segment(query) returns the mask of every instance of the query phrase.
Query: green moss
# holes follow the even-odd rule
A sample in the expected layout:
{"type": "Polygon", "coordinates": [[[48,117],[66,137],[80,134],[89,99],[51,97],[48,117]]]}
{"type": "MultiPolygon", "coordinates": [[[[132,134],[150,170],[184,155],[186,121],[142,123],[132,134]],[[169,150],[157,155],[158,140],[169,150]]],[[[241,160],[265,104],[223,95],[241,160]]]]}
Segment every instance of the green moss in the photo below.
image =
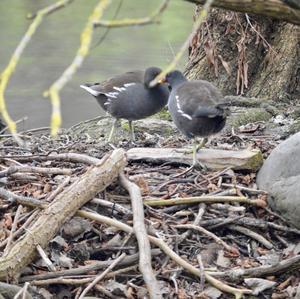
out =
{"type": "Polygon", "coordinates": [[[164,120],[168,120],[168,121],[172,120],[169,112],[167,108],[163,108],[161,111],[156,114],[156,117],[159,119],[164,120]]]}
{"type": "Polygon", "coordinates": [[[288,135],[291,135],[299,132],[300,130],[300,120],[295,121],[289,128],[288,131],[288,135]]]}
{"type": "Polygon", "coordinates": [[[254,150],[258,152],[247,162],[247,163],[242,166],[242,169],[248,170],[255,171],[260,169],[263,163],[263,156],[260,150],[254,150]]]}
{"type": "Polygon", "coordinates": [[[127,122],[122,122],[121,125],[122,129],[129,132],[130,131],[129,127],[129,123],[126,121],[127,122]]]}
{"type": "Polygon", "coordinates": [[[272,116],[272,115],[263,109],[255,108],[251,109],[249,109],[244,112],[246,113],[243,113],[237,116],[232,118],[229,122],[232,126],[237,127],[251,123],[259,121],[268,121],[272,116]]]}
{"type": "Polygon", "coordinates": [[[291,116],[295,119],[296,119],[300,118],[300,108],[297,107],[292,113],[291,116]]]}

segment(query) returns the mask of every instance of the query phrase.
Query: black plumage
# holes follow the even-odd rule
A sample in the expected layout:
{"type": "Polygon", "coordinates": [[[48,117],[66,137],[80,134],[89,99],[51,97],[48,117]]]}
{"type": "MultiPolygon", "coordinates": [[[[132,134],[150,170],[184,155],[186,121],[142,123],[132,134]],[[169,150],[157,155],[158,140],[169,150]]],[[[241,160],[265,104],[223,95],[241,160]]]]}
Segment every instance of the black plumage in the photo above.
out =
{"type": "Polygon", "coordinates": [[[132,126],[132,121],[145,118],[158,112],[167,104],[169,93],[168,87],[162,84],[159,84],[153,87],[149,86],[150,82],[161,72],[161,69],[155,67],[151,67],[143,71],[133,71],[118,75],[101,83],[89,84],[84,84],[80,86],[86,90],[96,98],[101,107],[115,118],[116,120],[112,128],[108,141],[111,141],[114,130],[118,120],[122,118],[128,120],[133,140],[134,138],[134,134],[132,126]]]}
{"type": "MultiPolygon", "coordinates": [[[[202,137],[206,141],[209,136],[217,133],[222,130],[226,122],[226,118],[230,113],[229,109],[221,93],[214,85],[207,81],[201,80],[188,81],[180,71],[173,71],[168,73],[165,81],[169,83],[172,89],[169,99],[168,107],[173,120],[178,129],[188,138],[202,137]]],[[[193,156],[193,162],[196,163],[196,155],[197,147],[194,147],[193,156]]]]}

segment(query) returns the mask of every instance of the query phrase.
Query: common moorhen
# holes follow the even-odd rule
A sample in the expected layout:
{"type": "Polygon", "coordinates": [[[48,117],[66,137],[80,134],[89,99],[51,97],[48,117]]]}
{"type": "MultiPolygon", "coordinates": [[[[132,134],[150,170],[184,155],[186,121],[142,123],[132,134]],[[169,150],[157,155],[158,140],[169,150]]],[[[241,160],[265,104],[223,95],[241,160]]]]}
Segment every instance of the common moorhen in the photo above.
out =
{"type": "Polygon", "coordinates": [[[101,107],[115,118],[115,121],[109,135],[108,141],[109,143],[112,139],[114,131],[119,119],[122,118],[128,120],[132,139],[135,140],[132,121],[145,118],[158,112],[167,104],[169,93],[168,87],[163,84],[158,84],[153,87],[149,86],[150,82],[161,72],[161,69],[156,67],[150,67],[143,71],[132,71],[119,75],[100,83],[79,85],[80,87],[86,90],[96,98],[101,107]]]}
{"type": "Polygon", "coordinates": [[[202,141],[198,146],[194,138],[193,155],[193,166],[197,164],[196,154],[198,149],[204,146],[207,141],[207,137],[222,130],[225,125],[226,118],[230,113],[228,106],[219,90],[214,85],[207,81],[201,80],[188,81],[180,71],[176,70],[167,74],[165,81],[170,85],[172,90],[170,94],[168,105],[169,111],[174,122],[178,129],[188,138],[203,137],[202,141]]]}

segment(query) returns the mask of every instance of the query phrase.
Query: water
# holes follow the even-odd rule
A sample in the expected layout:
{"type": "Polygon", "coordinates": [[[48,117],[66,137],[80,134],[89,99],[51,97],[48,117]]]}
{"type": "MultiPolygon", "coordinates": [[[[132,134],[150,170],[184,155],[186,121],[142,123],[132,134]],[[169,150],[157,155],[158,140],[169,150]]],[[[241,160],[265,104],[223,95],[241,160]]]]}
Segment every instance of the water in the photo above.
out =
{"type": "MultiPolygon", "coordinates": [[[[106,28],[96,28],[94,36],[92,50],[77,73],[61,92],[63,123],[63,127],[68,127],[81,121],[95,117],[103,113],[93,97],[78,87],[81,83],[101,81],[113,75],[134,69],[143,69],[149,66],[166,66],[173,56],[171,48],[176,52],[190,32],[192,25],[192,18],[194,6],[182,0],[172,0],[161,20],[161,24],[111,29],[105,39],[99,46],[95,46],[105,32],[106,28]]],[[[79,45],[79,38],[88,16],[99,0],[75,0],[72,4],[46,17],[27,47],[7,87],[5,95],[10,116],[17,120],[27,116],[27,120],[18,125],[18,130],[22,130],[49,125],[51,109],[49,100],[43,97],[43,93],[62,73],[72,61],[79,45]]],[[[30,24],[30,20],[26,19],[26,15],[55,2],[48,0],[0,0],[0,72],[6,66],[13,52],[30,24]]],[[[161,4],[161,0],[124,0],[118,18],[146,16],[161,4]]],[[[110,19],[114,14],[119,3],[119,0],[113,0],[111,6],[105,12],[103,19],[110,19]]],[[[183,68],[185,61],[184,57],[179,67],[183,68]]]]}

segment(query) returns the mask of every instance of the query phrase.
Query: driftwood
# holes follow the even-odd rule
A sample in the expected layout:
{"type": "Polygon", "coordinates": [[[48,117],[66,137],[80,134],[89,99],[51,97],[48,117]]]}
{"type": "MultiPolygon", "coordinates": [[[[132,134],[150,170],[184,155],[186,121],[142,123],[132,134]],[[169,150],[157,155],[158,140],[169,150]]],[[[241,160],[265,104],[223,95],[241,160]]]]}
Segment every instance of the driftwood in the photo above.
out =
{"type": "Polygon", "coordinates": [[[94,197],[100,192],[105,189],[125,166],[126,162],[124,150],[119,149],[112,152],[112,154],[106,156],[101,160],[99,160],[99,164],[90,168],[87,172],[77,179],[72,184],[56,197],[56,198],[46,209],[42,211],[38,219],[22,239],[13,246],[8,254],[0,259],[0,280],[5,280],[8,278],[15,278],[20,272],[22,268],[32,261],[36,253],[36,245],[43,247],[47,246],[49,241],[55,236],[62,224],[73,216],[79,208],[94,197]],[[43,229],[47,226],[47,230],[43,229]]]}
{"type": "MultiPolygon", "coordinates": [[[[235,11],[254,14],[257,14],[289,22],[295,24],[300,25],[300,5],[294,1],[296,4],[292,5],[292,1],[270,0],[246,0],[242,1],[238,0],[215,0],[212,5],[214,7],[235,11]],[[286,2],[287,4],[283,3],[286,2]]],[[[203,4],[207,1],[203,0],[184,0],[197,4],[203,4]]]]}
{"type": "MultiPolygon", "coordinates": [[[[248,150],[234,151],[228,150],[206,149],[202,149],[198,152],[197,159],[209,169],[217,170],[230,167],[235,170],[248,170],[255,171],[260,168],[263,162],[263,158],[261,152],[258,150],[248,150]]],[[[139,160],[155,163],[170,163],[191,165],[193,161],[191,151],[188,149],[162,148],[131,148],[127,153],[128,160],[134,161],[139,160]]]]}

